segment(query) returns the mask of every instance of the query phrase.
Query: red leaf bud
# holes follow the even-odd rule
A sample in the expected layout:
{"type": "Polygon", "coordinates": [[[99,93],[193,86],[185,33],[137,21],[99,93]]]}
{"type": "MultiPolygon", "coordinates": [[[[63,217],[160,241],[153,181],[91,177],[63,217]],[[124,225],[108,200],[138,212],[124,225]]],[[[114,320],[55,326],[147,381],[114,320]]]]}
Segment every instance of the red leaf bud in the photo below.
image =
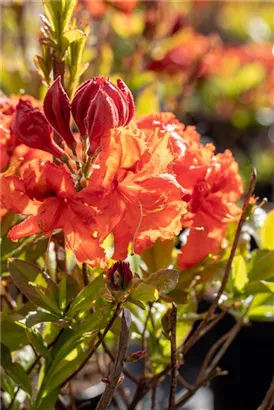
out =
{"type": "Polygon", "coordinates": [[[129,286],[133,278],[133,275],[130,268],[129,263],[121,261],[117,261],[110,269],[107,275],[107,283],[110,290],[117,291],[122,291],[126,290],[129,286]]]}
{"type": "Polygon", "coordinates": [[[64,140],[69,147],[75,147],[76,143],[73,136],[70,126],[70,116],[71,108],[69,99],[62,85],[60,75],[52,84],[48,90],[44,99],[44,112],[47,119],[51,125],[56,131],[64,140]]]}
{"type": "Polygon", "coordinates": [[[147,350],[140,350],[135,352],[134,352],[129,355],[125,360],[127,362],[134,362],[140,360],[142,358],[144,358],[147,354],[147,350]]]}
{"type": "Polygon", "coordinates": [[[34,108],[31,103],[20,99],[18,104],[17,104],[12,123],[12,132],[21,142],[30,147],[51,153],[54,157],[61,157],[65,153],[54,141],[51,134],[52,129],[43,113],[38,108],[34,108]]]}

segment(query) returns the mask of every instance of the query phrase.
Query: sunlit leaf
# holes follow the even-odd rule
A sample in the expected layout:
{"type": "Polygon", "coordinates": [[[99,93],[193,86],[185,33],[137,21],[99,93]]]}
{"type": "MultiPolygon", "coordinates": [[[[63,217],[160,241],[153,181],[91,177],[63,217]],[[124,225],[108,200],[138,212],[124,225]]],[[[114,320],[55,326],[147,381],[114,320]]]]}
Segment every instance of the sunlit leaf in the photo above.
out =
{"type": "Polygon", "coordinates": [[[252,251],[250,260],[247,262],[248,272],[248,276],[249,280],[268,280],[272,278],[274,279],[274,252],[269,250],[261,249],[257,249],[252,251]]]}
{"type": "Polygon", "coordinates": [[[79,310],[83,310],[84,311],[89,309],[94,301],[99,297],[101,291],[104,290],[105,286],[105,281],[103,275],[104,274],[101,274],[86,286],[80,292],[75,298],[71,304],[70,309],[69,307],[68,315],[73,315],[79,311],[79,310]]]}
{"type": "Polygon", "coordinates": [[[12,351],[17,350],[28,344],[28,340],[26,336],[25,329],[25,325],[22,323],[14,320],[6,314],[1,313],[1,341],[12,351]]]}
{"type": "Polygon", "coordinates": [[[30,380],[27,374],[23,368],[19,363],[13,363],[12,360],[10,351],[5,345],[1,343],[1,365],[4,369],[5,371],[12,380],[22,389],[30,395],[31,395],[32,389],[30,380]]]}
{"type": "Polygon", "coordinates": [[[268,213],[263,226],[261,229],[260,234],[261,243],[260,245],[262,249],[274,250],[274,210],[273,210],[268,213]]]}
{"type": "Polygon", "coordinates": [[[141,257],[146,264],[150,273],[155,272],[161,269],[164,269],[169,267],[173,260],[172,252],[174,248],[174,239],[162,241],[158,239],[155,243],[154,246],[146,249],[142,252],[141,257]]]}

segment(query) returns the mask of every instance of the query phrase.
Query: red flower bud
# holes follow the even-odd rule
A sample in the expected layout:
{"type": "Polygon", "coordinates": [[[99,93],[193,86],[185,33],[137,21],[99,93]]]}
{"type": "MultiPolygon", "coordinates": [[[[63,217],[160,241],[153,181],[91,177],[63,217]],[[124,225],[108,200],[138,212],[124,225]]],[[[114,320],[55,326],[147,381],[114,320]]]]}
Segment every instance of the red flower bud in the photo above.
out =
{"type": "Polygon", "coordinates": [[[56,144],[52,138],[51,133],[51,128],[44,115],[38,108],[34,108],[29,101],[25,101],[20,99],[18,104],[17,104],[12,123],[12,132],[21,142],[30,147],[42,150],[50,153],[56,157],[61,157],[64,153],[62,149],[56,144]]]}
{"type": "Polygon", "coordinates": [[[51,125],[64,140],[69,147],[74,147],[75,149],[76,144],[70,126],[70,116],[71,108],[69,99],[61,83],[61,77],[59,76],[53,83],[48,90],[44,99],[44,112],[47,119],[51,125]]]}
{"type": "Polygon", "coordinates": [[[129,263],[124,262],[122,261],[118,261],[111,267],[107,275],[107,283],[110,290],[119,291],[123,291],[127,289],[131,282],[133,278],[133,275],[130,268],[129,263]]]}
{"type": "Polygon", "coordinates": [[[127,362],[134,362],[139,360],[147,355],[147,350],[140,350],[135,352],[134,352],[129,355],[125,360],[127,362]]]}
{"type": "Polygon", "coordinates": [[[121,79],[117,79],[117,85],[114,85],[111,81],[107,80],[102,77],[96,77],[91,80],[88,80],[79,87],[72,102],[72,114],[82,136],[89,136],[90,144],[90,153],[94,152],[100,144],[100,139],[110,131],[110,129],[127,125],[134,115],[134,102],[133,97],[129,89],[121,79]]]}

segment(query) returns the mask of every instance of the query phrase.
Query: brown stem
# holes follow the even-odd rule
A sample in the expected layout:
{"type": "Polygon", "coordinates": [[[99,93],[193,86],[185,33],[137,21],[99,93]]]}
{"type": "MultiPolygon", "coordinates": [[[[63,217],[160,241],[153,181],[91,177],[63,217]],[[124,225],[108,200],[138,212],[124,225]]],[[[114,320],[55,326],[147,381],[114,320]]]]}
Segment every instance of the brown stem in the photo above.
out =
{"type": "Polygon", "coordinates": [[[57,55],[54,55],[53,60],[53,74],[54,80],[58,77],[60,76],[61,78],[62,85],[64,85],[64,81],[65,67],[65,63],[64,61],[60,61],[56,56],[57,55]]]}
{"type": "MultiPolygon", "coordinates": [[[[145,320],[144,326],[142,334],[141,341],[142,350],[145,350],[146,348],[146,338],[145,336],[147,328],[148,323],[151,316],[151,314],[152,304],[149,304],[149,308],[147,316],[145,320]]],[[[143,377],[145,374],[147,362],[146,364],[146,357],[145,357],[142,364],[142,373],[143,377]]]]}
{"type": "Polygon", "coordinates": [[[87,267],[86,263],[83,263],[82,266],[82,272],[84,285],[87,286],[89,282],[87,271],[87,267]]]}
{"type": "MultiPolygon", "coordinates": [[[[124,402],[127,408],[129,405],[129,400],[125,391],[125,390],[122,385],[119,385],[117,389],[118,392],[120,396],[124,402]]],[[[123,372],[124,374],[124,369],[123,372]]]]}
{"type": "Polygon", "coordinates": [[[185,389],[191,391],[193,390],[193,386],[186,381],[179,373],[177,376],[178,381],[183,385],[185,389]]]}
{"type": "Polygon", "coordinates": [[[191,391],[186,392],[175,404],[175,409],[177,408],[181,408],[181,406],[195,394],[198,389],[209,382],[217,376],[223,375],[223,372],[220,370],[222,369],[216,368],[218,369],[214,369],[214,371],[207,375],[207,376],[194,386],[193,390],[191,391]]]}
{"type": "MultiPolygon", "coordinates": [[[[103,339],[102,344],[102,346],[105,352],[106,353],[107,353],[110,358],[112,362],[115,362],[115,358],[111,351],[108,347],[105,341],[103,339]]],[[[136,384],[140,383],[139,382],[138,378],[133,375],[125,368],[124,368],[123,372],[128,379],[129,379],[136,384]]]]}
{"type": "Polygon", "coordinates": [[[176,349],[176,335],[177,313],[177,307],[175,303],[172,303],[171,318],[171,334],[170,338],[171,346],[171,382],[169,400],[169,410],[174,410],[175,408],[176,389],[177,383],[177,370],[176,349]]]}
{"type": "Polygon", "coordinates": [[[157,385],[152,388],[151,399],[151,410],[155,410],[156,408],[156,403],[157,389],[157,385]]]}
{"type": "Polygon", "coordinates": [[[56,273],[67,273],[66,258],[65,243],[65,239],[63,231],[62,231],[54,235],[53,239],[55,244],[56,262],[56,273]]]}
{"type": "Polygon", "coordinates": [[[242,322],[238,322],[233,328],[214,343],[207,354],[202,365],[199,376],[198,377],[198,381],[203,378],[203,376],[207,374],[212,372],[212,371],[217,365],[240,330],[242,326],[242,322]],[[212,361],[212,359],[215,353],[222,344],[224,345],[222,347],[216,355],[212,361]]]}
{"type": "Polygon", "coordinates": [[[121,323],[120,339],[118,349],[116,360],[114,365],[114,369],[110,378],[110,383],[106,385],[105,390],[95,410],[106,410],[110,404],[112,400],[120,378],[123,370],[124,363],[127,353],[130,337],[131,315],[128,309],[124,308],[121,323]]]}
{"type": "Polygon", "coordinates": [[[238,223],[237,228],[228,260],[226,266],[224,274],[221,285],[216,296],[213,301],[209,309],[205,318],[199,325],[190,338],[188,339],[183,348],[183,355],[190,349],[200,336],[202,330],[208,323],[212,318],[218,305],[218,303],[223,293],[227,283],[231,269],[232,264],[237,248],[240,237],[241,232],[243,225],[247,218],[246,211],[249,205],[249,201],[253,193],[256,181],[256,170],[254,169],[251,175],[250,182],[247,191],[245,199],[240,218],[238,223]]]}
{"type": "Polygon", "coordinates": [[[273,408],[274,404],[274,376],[267,392],[265,397],[263,400],[263,401],[257,410],[270,410],[273,408]]]}
{"type": "Polygon", "coordinates": [[[76,410],[75,403],[73,395],[72,386],[70,381],[69,386],[69,393],[71,404],[71,410],[76,410]]]}
{"type": "Polygon", "coordinates": [[[190,348],[191,348],[204,336],[214,327],[222,320],[227,313],[225,310],[218,315],[214,315],[216,316],[202,329],[201,329],[200,333],[193,341],[191,345],[189,344],[187,347],[186,343],[183,347],[183,353],[186,354],[190,348]]]}

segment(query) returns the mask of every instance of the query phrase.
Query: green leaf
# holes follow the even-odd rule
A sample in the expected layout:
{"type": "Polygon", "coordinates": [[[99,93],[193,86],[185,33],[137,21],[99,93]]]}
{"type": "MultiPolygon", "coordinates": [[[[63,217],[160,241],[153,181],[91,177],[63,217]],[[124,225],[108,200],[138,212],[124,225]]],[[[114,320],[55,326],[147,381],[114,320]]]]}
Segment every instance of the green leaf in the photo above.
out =
{"type": "Polygon", "coordinates": [[[254,280],[268,280],[272,278],[274,279],[274,251],[267,250],[263,249],[257,249],[252,251],[250,260],[247,263],[248,271],[248,275],[249,281],[254,280]]]}
{"type": "MultiPolygon", "coordinates": [[[[62,17],[62,27],[63,31],[66,31],[73,16],[74,11],[77,4],[77,0],[72,0],[68,1],[66,0],[62,0],[62,6],[63,10],[62,17]]],[[[57,0],[52,0],[55,1],[57,0]]]]}
{"type": "Polygon", "coordinates": [[[12,360],[10,351],[5,345],[1,343],[1,365],[4,369],[7,374],[16,384],[19,387],[30,395],[31,395],[32,391],[31,383],[29,378],[27,374],[23,368],[19,363],[13,363],[12,360]]]}
{"type": "Polygon", "coordinates": [[[167,294],[175,288],[178,282],[179,276],[179,272],[173,269],[163,269],[151,274],[145,281],[145,283],[150,285],[154,287],[158,290],[159,294],[167,294]]]}
{"type": "Polygon", "coordinates": [[[68,275],[64,274],[59,284],[59,306],[62,311],[63,311],[66,309],[67,303],[67,276],[68,275]]]}
{"type": "Polygon", "coordinates": [[[64,33],[62,37],[62,50],[65,51],[68,47],[72,43],[85,37],[86,35],[84,32],[78,29],[72,29],[74,30],[70,30],[64,33]]]}
{"type": "Polygon", "coordinates": [[[150,285],[143,282],[141,282],[133,291],[130,296],[132,302],[133,300],[145,302],[154,301],[158,300],[159,296],[159,294],[156,288],[150,285]]]}
{"type": "Polygon", "coordinates": [[[1,342],[8,346],[11,351],[17,350],[23,347],[28,344],[28,340],[26,336],[25,330],[25,326],[23,323],[16,321],[7,315],[8,314],[1,313],[1,342]]]}
{"type": "Polygon", "coordinates": [[[1,372],[1,379],[0,384],[1,382],[1,388],[3,392],[7,392],[11,398],[12,397],[13,397],[16,385],[15,387],[15,385],[11,378],[3,372],[1,372]]]}
{"type": "Polygon", "coordinates": [[[57,388],[51,391],[51,392],[41,399],[40,404],[35,403],[34,406],[36,407],[33,407],[29,410],[54,410],[54,406],[57,400],[57,398],[60,392],[60,387],[57,387],[57,388]]]}
{"type": "Polygon", "coordinates": [[[48,70],[46,66],[42,57],[38,55],[35,55],[33,58],[33,60],[38,72],[44,81],[48,82],[48,77],[49,75],[48,70]]]}
{"type": "Polygon", "coordinates": [[[264,293],[260,293],[255,296],[251,304],[250,308],[248,312],[248,316],[250,320],[259,321],[265,321],[270,322],[274,321],[274,294],[264,293]]]}
{"type": "Polygon", "coordinates": [[[61,359],[65,356],[74,348],[75,348],[85,333],[89,333],[104,328],[108,322],[113,311],[113,305],[108,303],[104,305],[102,309],[93,313],[86,315],[85,319],[81,322],[75,330],[69,329],[65,329],[62,334],[58,339],[51,351],[52,355],[58,363],[61,359]]]}
{"type": "Polygon", "coordinates": [[[50,352],[44,344],[42,337],[38,330],[35,328],[26,328],[26,332],[29,343],[32,345],[36,352],[49,361],[51,360],[51,356],[50,352]]]}
{"type": "Polygon", "coordinates": [[[100,292],[105,289],[105,281],[103,275],[104,274],[102,274],[97,277],[85,287],[79,293],[72,302],[68,312],[68,316],[72,316],[76,314],[78,312],[82,310],[83,311],[87,311],[91,306],[96,299],[100,296],[100,292]]]}
{"type": "Polygon", "coordinates": [[[60,360],[56,361],[56,360],[53,361],[48,372],[47,373],[45,378],[46,382],[43,395],[41,396],[43,397],[47,396],[50,392],[59,386],[73,374],[76,370],[80,368],[82,364],[86,359],[88,357],[94,346],[97,334],[94,334],[85,338],[87,339],[81,343],[71,351],[64,357],[60,360]]]}
{"type": "Polygon", "coordinates": [[[11,354],[9,350],[5,345],[0,342],[1,350],[1,364],[5,370],[5,368],[7,368],[12,365],[12,361],[11,354]]]}
{"type": "Polygon", "coordinates": [[[241,292],[248,281],[246,263],[242,255],[239,255],[234,257],[232,265],[232,269],[231,276],[233,284],[233,287],[236,291],[241,292]]]}
{"type": "Polygon", "coordinates": [[[11,259],[9,262],[9,270],[12,278],[15,284],[26,297],[35,304],[53,312],[57,313],[59,312],[58,301],[58,289],[57,285],[53,282],[49,275],[44,272],[41,272],[41,269],[37,266],[29,262],[24,261],[17,259],[11,259]]]}
{"type": "Polygon", "coordinates": [[[264,281],[265,280],[262,280],[258,281],[253,281],[249,283],[245,286],[244,293],[247,295],[252,295],[260,293],[274,293],[274,282],[264,281]]]}
{"type": "Polygon", "coordinates": [[[47,17],[54,32],[54,37],[58,42],[63,32],[67,32],[69,25],[71,18],[72,20],[73,13],[77,3],[77,0],[43,0],[43,4],[46,17],[47,17]]]}
{"type": "Polygon", "coordinates": [[[268,213],[263,226],[261,229],[260,234],[261,244],[260,244],[262,249],[273,250],[274,250],[274,210],[273,210],[268,213]]]}
{"type": "Polygon", "coordinates": [[[31,327],[39,323],[52,322],[56,322],[61,319],[60,318],[60,317],[40,308],[37,308],[37,310],[29,312],[27,316],[26,317],[26,326],[30,328],[31,327]]]}
{"type": "Polygon", "coordinates": [[[142,253],[141,257],[146,264],[150,273],[158,271],[158,270],[168,268],[171,263],[172,265],[173,259],[172,252],[174,248],[174,239],[162,241],[158,239],[155,243],[153,247],[145,249],[142,253]]]}

